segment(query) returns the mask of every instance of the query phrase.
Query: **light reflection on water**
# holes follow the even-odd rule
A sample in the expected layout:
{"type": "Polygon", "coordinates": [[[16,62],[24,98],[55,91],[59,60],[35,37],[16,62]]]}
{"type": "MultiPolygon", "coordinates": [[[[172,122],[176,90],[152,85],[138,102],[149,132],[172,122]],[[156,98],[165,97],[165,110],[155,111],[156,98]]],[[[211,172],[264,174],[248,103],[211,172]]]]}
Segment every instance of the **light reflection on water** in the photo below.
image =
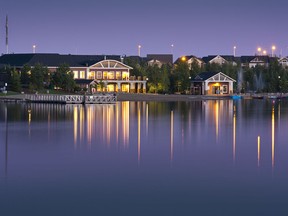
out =
{"type": "MultiPolygon", "coordinates": [[[[224,211],[222,215],[245,213],[251,202],[255,204],[254,212],[270,213],[270,207],[261,205],[271,202],[271,196],[279,196],[271,207],[281,208],[287,197],[283,192],[287,192],[288,168],[288,147],[287,143],[288,107],[287,101],[276,102],[265,100],[209,100],[201,101],[167,103],[155,102],[119,102],[107,105],[85,105],[19,104],[0,104],[1,135],[0,156],[0,189],[5,187],[5,197],[0,196],[0,203],[13,202],[7,197],[28,196],[26,205],[30,206],[39,203],[35,196],[48,200],[52,206],[56,205],[53,200],[57,195],[65,200],[74,197],[74,203],[82,203],[81,198],[73,196],[68,190],[76,190],[78,195],[84,193],[89,199],[88,204],[97,198],[100,212],[106,210],[107,203],[123,206],[118,208],[130,215],[144,203],[148,204],[159,210],[158,214],[173,215],[180,209],[199,215],[204,204],[211,207],[211,212],[207,207],[206,213],[215,213],[229,203],[237,212],[224,211]],[[53,195],[46,196],[37,193],[36,188],[46,195],[50,189],[53,195]],[[20,187],[29,188],[29,193],[25,191],[13,190],[20,187]],[[134,207],[129,210],[126,203],[133,203],[134,207]],[[156,201],[160,205],[153,205],[156,201]],[[173,211],[169,208],[174,205],[173,211]]],[[[25,208],[22,197],[15,200],[21,211],[25,208]]],[[[63,207],[62,213],[73,214],[73,212],[63,207]]],[[[75,215],[80,212],[80,208],[74,207],[75,215]]],[[[143,210],[143,215],[147,215],[148,211],[143,210]]],[[[91,206],[90,212],[96,213],[91,206]]],[[[8,211],[12,211],[9,207],[4,207],[8,211]]],[[[44,204],[40,203],[43,207],[48,207],[44,204]]]]}

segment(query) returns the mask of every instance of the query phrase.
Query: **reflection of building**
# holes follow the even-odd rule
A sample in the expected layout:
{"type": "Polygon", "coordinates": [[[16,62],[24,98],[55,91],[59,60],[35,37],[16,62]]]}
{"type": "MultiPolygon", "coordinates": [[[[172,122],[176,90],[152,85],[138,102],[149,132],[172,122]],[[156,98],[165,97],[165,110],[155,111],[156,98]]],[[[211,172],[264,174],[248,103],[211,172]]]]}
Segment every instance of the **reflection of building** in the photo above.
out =
{"type": "Polygon", "coordinates": [[[191,82],[191,86],[192,94],[208,95],[212,95],[221,94],[219,95],[232,94],[233,92],[233,82],[237,82],[236,81],[228,76],[221,72],[205,72],[198,74],[191,82]]]}
{"type": "Polygon", "coordinates": [[[66,63],[70,68],[74,75],[74,79],[79,86],[94,90],[95,91],[97,85],[97,89],[102,91],[117,92],[146,92],[146,78],[138,77],[136,78],[130,75],[130,71],[132,68],[121,61],[120,56],[87,55],[70,55],[48,54],[8,54],[0,57],[0,66],[10,66],[15,68],[20,71],[26,64],[32,67],[39,63],[44,66],[47,67],[50,73],[54,73],[58,67],[66,63]]]}

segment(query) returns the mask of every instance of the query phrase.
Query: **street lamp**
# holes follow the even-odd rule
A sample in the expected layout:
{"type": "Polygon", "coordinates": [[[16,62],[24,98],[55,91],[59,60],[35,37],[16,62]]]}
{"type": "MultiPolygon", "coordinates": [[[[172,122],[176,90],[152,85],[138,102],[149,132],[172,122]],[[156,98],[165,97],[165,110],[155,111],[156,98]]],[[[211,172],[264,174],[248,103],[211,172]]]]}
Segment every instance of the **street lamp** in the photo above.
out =
{"type": "Polygon", "coordinates": [[[274,51],[276,50],[276,46],[274,44],[272,47],[272,58],[274,55],[274,51]]]}
{"type": "Polygon", "coordinates": [[[173,56],[173,52],[174,44],[171,44],[171,53],[173,56]]]}
{"type": "Polygon", "coordinates": [[[138,55],[140,58],[141,52],[141,45],[138,45],[138,55]]]}
{"type": "Polygon", "coordinates": [[[236,46],[234,46],[233,49],[233,54],[235,58],[236,55],[236,46]]]}
{"type": "Polygon", "coordinates": [[[182,56],[181,59],[183,62],[186,61],[186,56],[182,56]]]}
{"type": "Polygon", "coordinates": [[[267,55],[267,51],[265,50],[263,50],[263,55],[267,55]]]}
{"type": "Polygon", "coordinates": [[[34,45],[32,46],[33,50],[33,53],[37,52],[36,51],[36,45],[34,45]]]}
{"type": "Polygon", "coordinates": [[[259,55],[261,55],[262,48],[260,47],[258,47],[257,50],[259,55]]]}

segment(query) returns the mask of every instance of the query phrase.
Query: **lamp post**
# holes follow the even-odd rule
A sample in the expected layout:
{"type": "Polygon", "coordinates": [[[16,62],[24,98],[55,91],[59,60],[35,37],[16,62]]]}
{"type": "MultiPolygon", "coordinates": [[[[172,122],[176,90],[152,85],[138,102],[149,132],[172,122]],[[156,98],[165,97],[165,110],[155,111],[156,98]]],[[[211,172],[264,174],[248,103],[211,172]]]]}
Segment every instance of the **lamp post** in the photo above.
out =
{"type": "Polygon", "coordinates": [[[274,51],[276,50],[276,46],[274,45],[271,47],[272,51],[272,56],[271,57],[275,56],[274,55],[274,51]]]}
{"type": "Polygon", "coordinates": [[[267,55],[267,51],[265,50],[263,50],[263,55],[267,55]]]}
{"type": "Polygon", "coordinates": [[[261,55],[262,48],[260,47],[258,47],[257,50],[259,55],[261,55]]]}
{"type": "Polygon", "coordinates": [[[34,45],[32,46],[33,50],[33,53],[37,52],[36,51],[36,45],[34,45]]]}
{"type": "Polygon", "coordinates": [[[171,44],[171,53],[173,56],[173,52],[174,44],[171,44]]]}
{"type": "Polygon", "coordinates": [[[234,46],[233,49],[233,54],[235,58],[236,55],[236,46],[234,46]]]}
{"type": "Polygon", "coordinates": [[[140,58],[141,52],[141,45],[138,45],[138,55],[140,58]]]}

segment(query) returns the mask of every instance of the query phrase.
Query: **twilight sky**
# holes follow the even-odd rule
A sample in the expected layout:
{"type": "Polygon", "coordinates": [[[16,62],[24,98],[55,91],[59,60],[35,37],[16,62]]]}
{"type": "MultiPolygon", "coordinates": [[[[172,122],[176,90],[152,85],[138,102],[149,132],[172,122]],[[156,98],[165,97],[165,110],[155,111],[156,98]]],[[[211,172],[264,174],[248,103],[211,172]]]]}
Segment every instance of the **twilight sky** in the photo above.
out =
{"type": "Polygon", "coordinates": [[[9,53],[31,53],[33,44],[37,45],[36,52],[43,53],[78,54],[97,54],[138,55],[138,44],[141,44],[141,56],[148,54],[174,54],[174,59],[182,55],[195,55],[199,57],[218,54],[227,55],[233,55],[233,46],[236,45],[236,55],[255,55],[258,45],[271,54],[271,46],[276,45],[276,54],[288,55],[288,29],[287,25],[288,11],[288,0],[273,0],[268,1],[258,0],[220,0],[216,1],[208,0],[184,0],[180,1],[164,0],[105,0],[101,1],[97,0],[51,0],[47,1],[37,0],[2,0],[0,12],[0,53],[5,53],[5,17],[8,13],[9,23],[9,53]],[[174,45],[173,50],[170,44],[174,45]]]}

